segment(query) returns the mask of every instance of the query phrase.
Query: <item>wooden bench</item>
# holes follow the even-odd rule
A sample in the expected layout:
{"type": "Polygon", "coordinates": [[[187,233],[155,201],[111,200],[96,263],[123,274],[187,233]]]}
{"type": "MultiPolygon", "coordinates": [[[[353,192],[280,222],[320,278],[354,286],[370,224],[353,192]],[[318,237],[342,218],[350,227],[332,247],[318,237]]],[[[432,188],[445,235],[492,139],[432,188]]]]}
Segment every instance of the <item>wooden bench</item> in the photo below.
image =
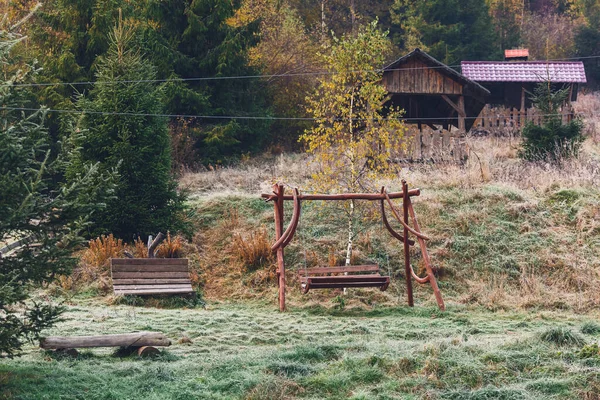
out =
{"type": "Polygon", "coordinates": [[[311,289],[340,288],[363,287],[379,287],[381,291],[385,291],[389,285],[390,281],[390,277],[380,275],[378,265],[360,265],[356,266],[324,267],[307,268],[299,271],[299,276],[303,293],[307,293],[311,289]]]}
{"type": "Polygon", "coordinates": [[[188,259],[146,258],[113,258],[111,261],[111,270],[114,292],[115,295],[142,295],[165,294],[189,294],[194,292],[189,276],[188,265],[188,259]]]}

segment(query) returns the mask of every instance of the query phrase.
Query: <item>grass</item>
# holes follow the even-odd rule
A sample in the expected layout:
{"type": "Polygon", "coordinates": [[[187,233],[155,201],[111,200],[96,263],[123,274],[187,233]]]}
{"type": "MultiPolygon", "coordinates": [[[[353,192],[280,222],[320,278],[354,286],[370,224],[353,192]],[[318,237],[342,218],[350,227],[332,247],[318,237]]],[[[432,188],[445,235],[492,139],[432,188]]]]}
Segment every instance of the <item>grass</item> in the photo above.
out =
{"type": "MultiPolygon", "coordinates": [[[[361,203],[363,217],[357,223],[353,263],[375,262],[392,277],[392,286],[384,293],[371,289],[313,291],[301,296],[296,275],[306,266],[341,264],[344,258],[346,222],[342,208],[305,201],[296,237],[285,250],[290,313],[278,313],[274,260],[264,251],[273,240],[273,207],[259,198],[261,192],[269,192],[271,181],[279,178],[303,190],[310,174],[304,155],[290,155],[253,160],[240,166],[184,175],[181,182],[194,192],[190,202],[196,209],[197,232],[191,243],[183,246],[206,309],[188,300],[101,298],[97,289],[68,295],[66,320],[46,334],[79,335],[154,330],[164,332],[175,343],[156,360],[114,355],[112,349],[85,350],[77,359],[54,355],[29,346],[23,357],[0,363],[0,399],[444,399],[600,399],[600,367],[598,309],[600,298],[600,142],[595,136],[586,141],[581,158],[563,162],[560,167],[517,160],[514,138],[471,138],[469,144],[479,155],[464,164],[415,164],[401,168],[398,175],[423,192],[414,202],[423,231],[433,239],[428,244],[448,311],[438,311],[430,287],[415,285],[415,308],[405,307],[402,246],[384,231],[375,204],[361,203]]],[[[424,272],[417,246],[410,251],[417,272],[424,272]]],[[[398,179],[382,182],[391,190],[398,190],[398,179]]]]}
{"type": "MultiPolygon", "coordinates": [[[[156,359],[141,359],[136,356],[120,356],[112,349],[85,350],[76,358],[57,356],[29,346],[19,359],[4,360],[0,366],[0,399],[282,399],[286,398],[329,399],[539,399],[551,397],[557,399],[589,398],[600,395],[600,363],[589,363],[594,354],[582,357],[582,344],[571,341],[569,346],[558,347],[544,339],[546,332],[572,332],[592,323],[593,317],[578,317],[562,312],[490,312],[480,308],[451,307],[445,312],[430,308],[380,308],[377,313],[370,311],[295,308],[286,313],[278,313],[274,307],[254,304],[238,305],[213,305],[206,309],[161,309],[103,305],[94,300],[76,298],[65,315],[65,320],[46,334],[77,335],[153,330],[164,332],[174,344],[156,359]]],[[[594,336],[582,334],[588,341],[594,336]]]]}

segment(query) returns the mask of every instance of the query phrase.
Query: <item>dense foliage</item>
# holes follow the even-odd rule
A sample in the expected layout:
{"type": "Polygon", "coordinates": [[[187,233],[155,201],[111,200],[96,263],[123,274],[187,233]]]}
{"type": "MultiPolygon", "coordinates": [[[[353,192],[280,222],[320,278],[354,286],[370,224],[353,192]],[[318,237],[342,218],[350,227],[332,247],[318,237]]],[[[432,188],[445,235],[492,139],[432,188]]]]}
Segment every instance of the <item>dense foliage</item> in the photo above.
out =
{"type": "Polygon", "coordinates": [[[57,274],[67,273],[76,261],[71,256],[76,245],[81,243],[81,232],[97,214],[104,198],[112,193],[114,173],[110,171],[102,175],[97,164],[82,163],[68,185],[56,184],[56,178],[61,176],[71,165],[71,161],[78,150],[67,143],[60,144],[58,153],[52,152],[50,136],[44,126],[46,109],[36,109],[31,101],[31,95],[23,85],[27,83],[30,73],[35,72],[34,68],[25,64],[15,65],[15,59],[11,58],[10,51],[23,38],[16,34],[0,31],[0,63],[3,77],[0,83],[0,170],[0,244],[11,242],[17,245],[6,255],[0,254],[0,356],[13,356],[21,347],[25,339],[35,339],[43,329],[54,324],[62,310],[46,302],[28,302],[30,288],[51,280],[57,274]]]}
{"type": "MultiPolygon", "coordinates": [[[[356,31],[358,26],[378,18],[381,29],[387,31],[396,48],[387,56],[386,62],[419,46],[443,62],[457,66],[461,60],[502,59],[502,51],[507,48],[528,47],[533,59],[548,59],[597,56],[600,48],[600,0],[523,1],[519,0],[454,0],[450,1],[366,0],[284,0],[215,0],[151,1],[47,0],[34,16],[33,22],[19,28],[29,36],[28,45],[19,49],[24,57],[39,60],[43,68],[40,80],[47,83],[82,82],[74,86],[61,84],[41,87],[36,92],[37,101],[53,109],[74,109],[73,95],[88,92],[96,79],[99,62],[109,49],[108,38],[121,9],[126,22],[136,27],[135,45],[155,69],[156,79],[167,80],[161,102],[164,113],[181,116],[170,121],[171,131],[184,134],[194,146],[195,165],[220,163],[244,153],[263,150],[268,147],[294,146],[297,138],[308,125],[305,98],[318,84],[317,79],[324,66],[315,54],[328,48],[332,30],[337,37],[356,31]]],[[[48,125],[54,141],[59,141],[65,130],[62,112],[49,112],[48,125]]],[[[34,1],[10,2],[9,15],[21,15],[33,7],[34,1]]],[[[589,81],[593,84],[600,76],[596,58],[585,58],[589,81]]]]}
{"type": "Polygon", "coordinates": [[[577,155],[583,140],[581,120],[577,118],[567,123],[563,123],[560,113],[561,106],[564,105],[569,93],[569,89],[552,89],[551,82],[539,84],[535,89],[531,99],[542,114],[543,124],[538,126],[529,121],[523,129],[522,134],[523,140],[520,154],[524,159],[531,160],[557,161],[577,155]]]}

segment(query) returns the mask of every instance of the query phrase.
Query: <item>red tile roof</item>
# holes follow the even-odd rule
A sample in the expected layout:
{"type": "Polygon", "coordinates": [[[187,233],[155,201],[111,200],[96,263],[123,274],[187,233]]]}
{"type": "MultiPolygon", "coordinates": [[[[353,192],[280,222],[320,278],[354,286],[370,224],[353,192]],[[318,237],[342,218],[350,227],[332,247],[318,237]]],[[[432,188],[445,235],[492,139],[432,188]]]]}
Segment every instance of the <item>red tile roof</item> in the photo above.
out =
{"type": "Polygon", "coordinates": [[[492,61],[461,61],[462,74],[468,78],[477,82],[543,82],[549,79],[554,82],[577,83],[586,83],[586,77],[584,67],[581,61],[570,62],[540,61],[506,62],[492,61]]]}
{"type": "Polygon", "coordinates": [[[528,49],[508,49],[506,50],[505,51],[505,58],[513,58],[528,57],[529,53],[528,49]]]}

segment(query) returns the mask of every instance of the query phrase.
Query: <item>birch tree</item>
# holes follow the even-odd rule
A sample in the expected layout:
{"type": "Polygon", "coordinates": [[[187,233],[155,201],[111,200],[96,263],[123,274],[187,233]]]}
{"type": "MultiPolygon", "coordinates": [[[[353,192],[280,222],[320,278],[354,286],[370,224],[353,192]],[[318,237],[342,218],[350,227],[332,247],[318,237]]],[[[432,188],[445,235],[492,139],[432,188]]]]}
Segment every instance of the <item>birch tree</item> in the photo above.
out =
{"type": "MultiPolygon", "coordinates": [[[[380,32],[376,21],[360,28],[354,33],[338,38],[334,37],[331,46],[322,56],[328,71],[319,81],[316,91],[307,98],[309,114],[315,118],[314,126],[306,131],[300,140],[306,144],[308,152],[313,154],[319,170],[312,176],[314,189],[323,192],[345,192],[372,191],[376,180],[390,175],[390,152],[402,145],[403,136],[405,131],[400,110],[386,106],[387,92],[381,84],[381,70],[390,47],[386,32],[380,32]]],[[[346,208],[348,219],[348,237],[346,255],[346,265],[350,265],[354,235],[355,202],[349,201],[346,208]]]]}

